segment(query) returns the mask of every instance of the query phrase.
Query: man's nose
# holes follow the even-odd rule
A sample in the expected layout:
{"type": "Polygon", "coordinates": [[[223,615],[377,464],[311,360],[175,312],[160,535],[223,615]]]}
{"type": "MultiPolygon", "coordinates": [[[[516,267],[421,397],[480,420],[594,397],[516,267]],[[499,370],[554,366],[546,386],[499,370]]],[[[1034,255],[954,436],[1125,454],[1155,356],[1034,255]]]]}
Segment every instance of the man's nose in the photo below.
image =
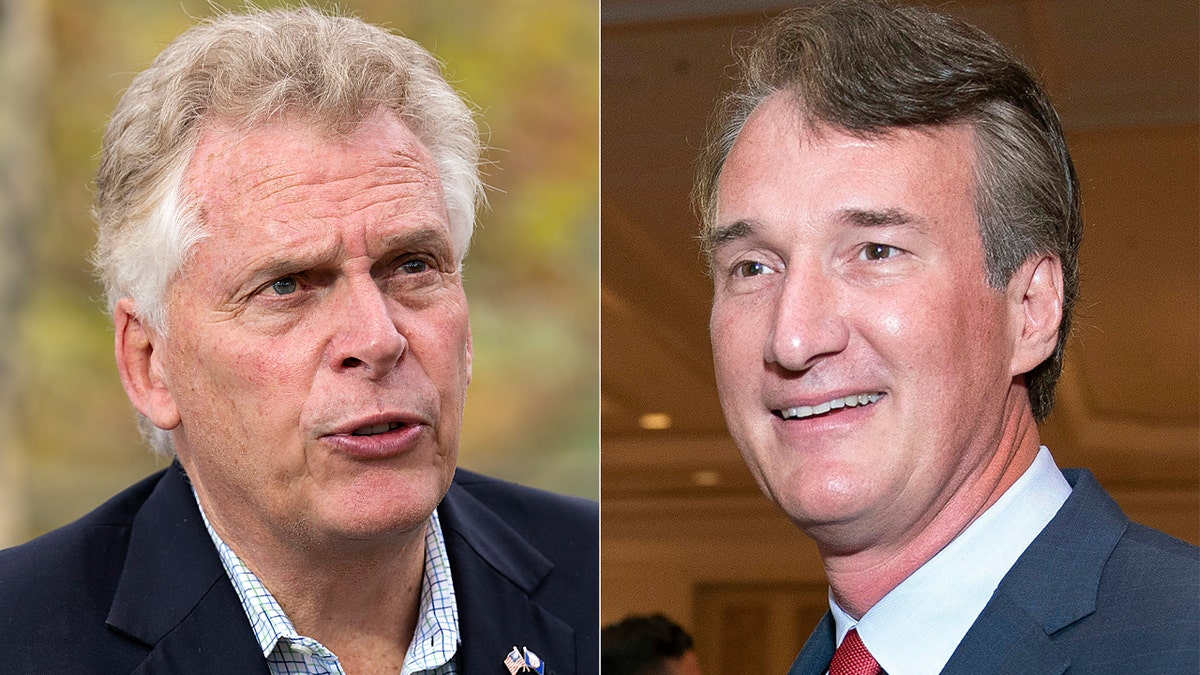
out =
{"type": "Polygon", "coordinates": [[[835,280],[818,264],[802,265],[793,264],[788,267],[784,281],[775,300],[772,325],[764,349],[765,360],[786,370],[800,372],[807,370],[823,359],[841,352],[846,348],[849,337],[849,329],[835,280]]]}
{"type": "Polygon", "coordinates": [[[392,302],[371,277],[365,275],[344,280],[343,288],[336,295],[335,325],[330,346],[331,365],[335,371],[358,372],[373,380],[385,377],[398,363],[407,348],[407,340],[402,331],[392,302]]]}

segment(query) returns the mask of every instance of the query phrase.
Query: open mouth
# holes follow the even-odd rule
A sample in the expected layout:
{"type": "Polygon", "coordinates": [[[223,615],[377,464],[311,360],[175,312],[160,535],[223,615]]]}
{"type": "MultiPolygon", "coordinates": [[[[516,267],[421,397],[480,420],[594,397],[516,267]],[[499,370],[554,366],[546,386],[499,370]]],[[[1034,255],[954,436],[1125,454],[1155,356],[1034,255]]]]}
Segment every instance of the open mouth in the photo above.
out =
{"type": "Polygon", "coordinates": [[[870,392],[850,395],[833,399],[813,406],[801,406],[771,411],[774,415],[784,420],[803,419],[823,415],[846,408],[862,407],[873,404],[882,398],[884,394],[879,392],[870,392]]]}
{"type": "Polygon", "coordinates": [[[367,426],[360,428],[351,433],[355,436],[370,436],[384,433],[406,426],[402,423],[398,422],[390,422],[367,426]]]}

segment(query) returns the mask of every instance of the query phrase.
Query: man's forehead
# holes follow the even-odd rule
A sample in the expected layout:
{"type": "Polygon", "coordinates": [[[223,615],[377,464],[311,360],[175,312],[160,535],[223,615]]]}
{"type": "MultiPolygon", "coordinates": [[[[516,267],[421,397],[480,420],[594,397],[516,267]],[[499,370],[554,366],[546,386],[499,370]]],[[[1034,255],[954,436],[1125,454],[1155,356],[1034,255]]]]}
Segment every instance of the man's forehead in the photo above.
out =
{"type": "Polygon", "coordinates": [[[884,145],[899,145],[914,137],[943,138],[973,152],[977,134],[974,125],[965,121],[955,121],[934,125],[910,125],[883,127],[871,129],[851,129],[815,116],[804,105],[802,100],[791,92],[781,91],[766,97],[748,116],[737,134],[726,158],[726,165],[736,157],[769,141],[782,142],[801,149],[821,144],[833,144],[848,148],[859,147],[866,148],[884,145]]]}
{"type": "Polygon", "coordinates": [[[806,171],[853,164],[863,171],[869,171],[875,165],[893,170],[910,168],[915,171],[955,167],[968,170],[958,172],[973,186],[978,147],[975,130],[970,124],[958,123],[934,126],[895,127],[869,132],[844,129],[825,122],[811,122],[794,102],[777,94],[763,102],[750,116],[735,140],[723,164],[716,191],[715,211],[719,214],[724,200],[731,190],[742,190],[786,173],[799,187],[813,175],[806,171]]]}
{"type": "Polygon", "coordinates": [[[331,127],[302,119],[286,117],[259,123],[246,127],[233,125],[220,120],[204,123],[186,175],[190,186],[209,189],[226,185],[246,191],[265,186],[269,181],[289,177],[307,178],[316,181],[337,177],[339,173],[351,172],[360,167],[360,160],[338,151],[355,150],[363,152],[372,151],[397,168],[408,168],[427,174],[430,180],[438,180],[435,164],[427,147],[405,123],[393,114],[381,111],[365,118],[350,131],[339,131],[331,127]]]}
{"type": "Polygon", "coordinates": [[[337,134],[297,120],[282,120],[245,129],[215,124],[204,130],[186,177],[185,190],[206,230],[207,247],[226,241],[260,250],[278,251],[332,237],[325,249],[351,228],[374,241],[372,248],[385,247],[381,239],[402,237],[401,231],[428,230],[446,239],[449,223],[437,169],[425,147],[409,129],[393,115],[370,117],[349,134],[337,134]]]}
{"type": "Polygon", "coordinates": [[[974,223],[975,163],[975,131],[967,125],[892,128],[882,133],[864,134],[805,121],[789,99],[768,99],[749,119],[730,152],[718,186],[712,222],[702,238],[706,250],[713,253],[730,242],[749,240],[776,228],[767,225],[783,221],[821,223],[860,228],[902,228],[924,233],[938,221],[938,215],[955,212],[974,223]]]}

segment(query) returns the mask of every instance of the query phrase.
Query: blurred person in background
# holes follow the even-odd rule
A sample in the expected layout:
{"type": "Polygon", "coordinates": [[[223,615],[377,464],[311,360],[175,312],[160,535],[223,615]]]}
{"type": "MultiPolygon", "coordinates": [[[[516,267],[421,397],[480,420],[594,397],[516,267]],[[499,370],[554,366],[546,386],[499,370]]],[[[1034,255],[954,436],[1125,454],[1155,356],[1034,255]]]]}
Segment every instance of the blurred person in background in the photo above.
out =
{"type": "Polygon", "coordinates": [[[728,427],[759,486],[819,548],[830,585],[830,609],[792,665],[795,674],[1042,673],[1194,673],[1200,671],[1200,555],[1195,547],[1129,521],[1087,470],[1059,471],[1036,426],[1050,411],[1079,282],[1077,257],[1082,231],[1077,181],[1056,112],[1033,75],[995,40],[959,20],[920,8],[849,1],[818,4],[780,15],[743,55],[738,88],[719,109],[697,179],[696,195],[715,288],[710,325],[718,388],[728,427]]]}
{"type": "Polygon", "coordinates": [[[605,675],[701,675],[702,671],[699,666],[692,638],[681,626],[662,614],[644,616],[629,616],[616,623],[604,627],[601,632],[601,672],[605,675]]]}
{"type": "Polygon", "coordinates": [[[457,468],[459,432],[474,353],[461,274],[481,193],[478,128],[466,103],[446,82],[434,57],[414,42],[356,19],[304,9],[224,14],[199,24],[170,44],[122,96],[105,134],[94,203],[100,238],[94,255],[114,322],[117,369],[149,443],[174,462],[76,522],[0,555],[0,634],[6,645],[5,672],[405,672],[597,672],[598,573],[596,504],[498,481],[457,468]]]}

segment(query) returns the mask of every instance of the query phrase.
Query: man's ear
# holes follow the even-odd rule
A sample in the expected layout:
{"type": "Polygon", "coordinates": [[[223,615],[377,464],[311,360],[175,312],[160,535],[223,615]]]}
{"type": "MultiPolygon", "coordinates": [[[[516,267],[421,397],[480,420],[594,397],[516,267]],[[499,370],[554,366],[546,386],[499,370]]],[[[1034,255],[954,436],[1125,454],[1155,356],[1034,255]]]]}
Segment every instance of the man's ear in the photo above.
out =
{"type": "Polygon", "coordinates": [[[1029,372],[1052,354],[1057,344],[1063,309],[1063,278],[1061,261],[1057,257],[1048,255],[1029,259],[1018,268],[1009,283],[1007,293],[1015,342],[1010,373],[1014,376],[1029,372]]]}
{"type": "Polygon", "coordinates": [[[158,428],[169,430],[179,425],[181,420],[172,395],[166,385],[162,365],[161,338],[136,316],[132,299],[123,297],[113,309],[115,354],[117,366],[125,392],[136,410],[147,418],[158,428]]]}

